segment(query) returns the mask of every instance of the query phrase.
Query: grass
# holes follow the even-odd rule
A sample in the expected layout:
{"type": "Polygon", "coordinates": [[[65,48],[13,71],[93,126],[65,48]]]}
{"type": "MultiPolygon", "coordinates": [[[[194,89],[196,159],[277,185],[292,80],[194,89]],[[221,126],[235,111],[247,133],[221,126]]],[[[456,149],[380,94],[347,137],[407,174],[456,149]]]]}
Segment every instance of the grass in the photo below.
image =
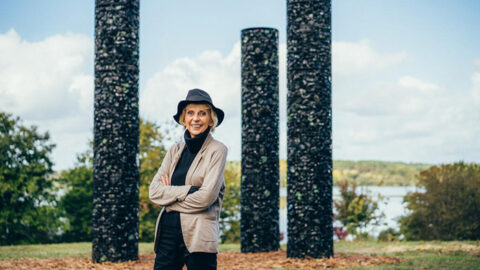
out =
{"type": "MultiPolygon", "coordinates": [[[[8,258],[22,258],[26,257],[33,258],[70,257],[90,257],[92,246],[90,242],[81,242],[77,243],[47,244],[24,245],[6,246],[0,246],[0,260],[8,258]]],[[[153,253],[153,243],[139,243],[139,253],[144,254],[153,253]]],[[[222,251],[236,251],[240,250],[240,244],[222,244],[220,247],[222,251]]]]}
{"type": "MultiPolygon", "coordinates": [[[[357,242],[335,242],[335,252],[342,253],[355,253],[381,255],[398,257],[404,260],[402,263],[394,265],[380,265],[373,267],[365,267],[347,268],[350,269],[480,269],[480,241],[454,241],[450,242],[442,241],[438,241],[392,242],[359,241],[357,242]]],[[[65,243],[63,244],[33,245],[0,246],[0,259],[11,258],[34,257],[38,258],[53,257],[91,257],[91,243],[65,243]]],[[[153,253],[153,243],[140,243],[139,250],[140,254],[153,253]]],[[[224,244],[219,246],[221,251],[237,251],[241,248],[239,244],[224,244]]]]}
{"type": "Polygon", "coordinates": [[[373,267],[353,267],[347,269],[442,269],[480,269],[480,241],[422,241],[400,242],[386,242],[364,241],[356,242],[339,242],[335,244],[335,252],[348,253],[357,253],[377,255],[391,256],[403,259],[402,263],[394,265],[380,265],[373,267]]]}
{"type": "Polygon", "coordinates": [[[91,243],[85,243],[73,243],[51,244],[26,245],[4,246],[0,246],[0,259],[13,258],[33,257],[35,258],[58,257],[86,257],[91,255],[91,243]]]}

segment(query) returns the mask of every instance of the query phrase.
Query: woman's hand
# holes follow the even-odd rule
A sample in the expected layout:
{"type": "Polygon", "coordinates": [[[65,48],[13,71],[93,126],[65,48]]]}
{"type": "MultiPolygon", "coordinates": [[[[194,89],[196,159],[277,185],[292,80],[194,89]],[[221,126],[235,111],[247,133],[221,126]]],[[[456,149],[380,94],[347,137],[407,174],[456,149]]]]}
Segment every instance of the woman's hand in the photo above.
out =
{"type": "Polygon", "coordinates": [[[169,177],[167,174],[165,174],[161,176],[159,180],[161,184],[167,186],[171,185],[169,177]]]}

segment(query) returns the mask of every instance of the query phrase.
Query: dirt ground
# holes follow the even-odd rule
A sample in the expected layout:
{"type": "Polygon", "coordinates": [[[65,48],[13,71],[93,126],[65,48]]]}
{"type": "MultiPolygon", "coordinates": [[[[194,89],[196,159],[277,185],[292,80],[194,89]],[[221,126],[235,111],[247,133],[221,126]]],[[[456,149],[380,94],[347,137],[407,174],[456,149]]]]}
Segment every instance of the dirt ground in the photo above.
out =
{"type": "MultiPolygon", "coordinates": [[[[276,252],[243,254],[239,252],[222,252],[218,254],[218,269],[234,270],[267,269],[289,268],[304,269],[321,269],[338,267],[359,266],[367,266],[379,264],[395,264],[400,262],[400,259],[392,257],[378,256],[355,254],[343,254],[339,253],[335,254],[334,258],[326,259],[295,259],[287,258],[285,250],[276,252]]],[[[96,264],[92,263],[90,258],[31,258],[9,259],[0,261],[0,269],[105,269],[153,269],[154,254],[140,255],[140,260],[120,263],[110,263],[96,264]]]]}

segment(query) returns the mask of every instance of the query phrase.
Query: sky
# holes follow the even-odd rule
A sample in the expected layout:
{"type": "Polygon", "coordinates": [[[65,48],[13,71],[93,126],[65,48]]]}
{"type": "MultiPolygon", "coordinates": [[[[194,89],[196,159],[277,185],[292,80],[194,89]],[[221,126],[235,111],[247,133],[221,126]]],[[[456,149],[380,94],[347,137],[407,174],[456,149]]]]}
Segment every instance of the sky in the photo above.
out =
{"type": "MultiPolygon", "coordinates": [[[[480,37],[478,33],[480,1],[416,0],[393,1],[377,0],[333,0],[332,5],[332,71],[333,159],[338,160],[373,160],[415,162],[438,164],[460,161],[480,162],[480,37]]],[[[178,0],[172,1],[142,0],[140,6],[140,117],[167,126],[174,125],[172,118],[179,100],[183,99],[190,88],[203,88],[211,94],[214,104],[225,111],[226,119],[213,135],[229,147],[228,160],[241,160],[241,125],[240,34],[242,29],[252,27],[273,27],[279,30],[280,84],[280,157],[286,160],[286,0],[178,0]]],[[[94,48],[94,1],[59,0],[2,0],[0,4],[0,110],[21,117],[25,126],[36,125],[41,132],[49,132],[56,147],[52,154],[55,170],[61,170],[73,167],[78,154],[86,150],[93,136],[94,48]]],[[[181,130],[177,130],[177,139],[181,139],[181,130]]]]}

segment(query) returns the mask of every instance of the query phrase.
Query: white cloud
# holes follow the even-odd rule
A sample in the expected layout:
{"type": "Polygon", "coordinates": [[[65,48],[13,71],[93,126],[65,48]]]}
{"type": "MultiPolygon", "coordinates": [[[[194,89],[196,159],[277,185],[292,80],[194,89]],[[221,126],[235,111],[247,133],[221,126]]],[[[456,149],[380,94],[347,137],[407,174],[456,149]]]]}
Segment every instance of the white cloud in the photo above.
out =
{"type": "MultiPolygon", "coordinates": [[[[350,93],[347,102],[339,102],[338,107],[334,102],[334,153],[336,158],[343,159],[375,159],[441,163],[461,160],[472,161],[478,160],[478,140],[480,133],[480,129],[476,123],[480,120],[475,105],[472,101],[471,92],[448,89],[434,83],[421,80],[410,75],[399,78],[396,82],[376,82],[350,93]]],[[[348,98],[342,93],[337,99],[348,98]]]]}
{"type": "MultiPolygon", "coordinates": [[[[455,91],[447,89],[438,83],[424,80],[414,74],[392,75],[391,70],[397,68],[406,58],[406,52],[379,53],[367,41],[353,42],[333,42],[333,127],[334,159],[375,159],[432,162],[448,162],[458,160],[478,160],[480,149],[477,141],[480,136],[478,106],[480,102],[480,59],[476,62],[478,66],[472,77],[472,89],[468,91],[455,91]]],[[[29,124],[35,124],[43,131],[49,131],[57,147],[53,154],[57,167],[63,169],[72,165],[76,154],[87,148],[87,140],[92,137],[93,113],[93,40],[87,36],[74,34],[56,35],[37,42],[27,42],[12,30],[0,36],[0,109],[21,116],[29,124]]],[[[218,51],[205,51],[195,57],[178,58],[146,80],[146,84],[140,91],[140,108],[141,116],[160,123],[172,119],[178,101],[185,98],[188,89],[197,87],[207,90],[211,95],[215,104],[226,112],[226,121],[217,130],[215,136],[230,147],[229,160],[240,160],[241,120],[240,44],[236,43],[228,54],[223,54],[218,51]]],[[[281,158],[286,158],[286,44],[279,44],[280,71],[280,143],[281,158]]]]}
{"type": "Polygon", "coordinates": [[[397,64],[406,59],[407,55],[405,52],[391,53],[381,53],[374,50],[368,40],[362,40],[358,42],[352,42],[334,41],[332,48],[332,66],[334,78],[338,76],[340,78],[351,79],[352,76],[367,75],[374,75],[379,71],[397,64]]]}
{"type": "Polygon", "coordinates": [[[176,111],[176,105],[179,100],[184,99],[188,90],[194,88],[200,88],[209,92],[215,105],[223,109],[229,117],[238,117],[240,109],[240,46],[237,42],[228,56],[223,56],[217,51],[206,51],[194,58],[180,58],[167,65],[163,70],[156,73],[152,78],[148,79],[144,88],[140,93],[140,106],[142,114],[150,118],[170,118],[176,111]],[[158,113],[165,114],[161,116],[158,113]]]}
{"type": "Polygon", "coordinates": [[[27,125],[37,125],[42,132],[49,131],[53,142],[57,144],[53,156],[56,167],[63,169],[72,165],[76,154],[84,150],[91,132],[93,111],[93,39],[85,35],[75,34],[55,35],[38,42],[30,42],[23,40],[13,29],[4,34],[0,34],[0,109],[21,117],[27,125]]]}
{"type": "Polygon", "coordinates": [[[334,159],[371,159],[428,162],[440,163],[461,160],[478,161],[480,148],[478,141],[480,130],[477,124],[480,119],[476,108],[480,99],[480,61],[476,62],[477,70],[472,77],[472,89],[449,89],[436,82],[425,81],[414,74],[404,75],[406,70],[398,70],[392,73],[405,58],[406,52],[381,54],[372,49],[368,42],[363,41],[355,43],[334,42],[333,76],[335,80],[333,86],[333,129],[334,159]],[[345,59],[336,62],[342,55],[345,59]]]}
{"type": "Polygon", "coordinates": [[[151,78],[147,80],[144,89],[141,89],[140,96],[140,111],[142,116],[154,121],[161,122],[172,119],[172,116],[176,113],[177,103],[185,98],[188,90],[194,88],[200,88],[206,90],[211,96],[214,104],[225,112],[226,116],[226,120],[215,132],[217,136],[229,146],[229,159],[239,159],[240,153],[240,133],[241,117],[240,113],[241,101],[240,62],[240,43],[236,43],[229,54],[224,56],[219,51],[206,51],[193,58],[180,58],[168,64],[163,70],[159,71],[151,78]]]}
{"type": "Polygon", "coordinates": [[[449,95],[448,91],[432,83],[424,82],[411,76],[406,76],[399,78],[396,82],[380,81],[372,81],[363,87],[347,93],[342,93],[337,97],[338,103],[337,109],[344,110],[367,116],[394,115],[411,115],[427,113],[432,109],[432,102],[448,102],[445,95],[449,95]]]}
{"type": "MultiPolygon", "coordinates": [[[[425,81],[413,75],[407,75],[384,79],[384,74],[397,67],[406,57],[406,52],[392,53],[380,53],[374,50],[366,40],[358,42],[333,42],[333,76],[338,79],[333,85],[333,99],[334,123],[333,127],[334,157],[341,159],[371,159],[434,162],[448,162],[461,159],[470,160],[479,157],[471,149],[478,148],[475,141],[480,130],[472,124],[478,121],[470,98],[436,83],[425,81]],[[357,86],[353,89],[341,89],[345,86],[357,86]]],[[[224,55],[216,51],[208,51],[192,58],[183,58],[175,60],[149,80],[141,95],[141,112],[150,119],[157,121],[170,118],[175,113],[177,101],[183,99],[188,89],[195,87],[204,88],[210,92],[215,103],[226,111],[227,119],[217,131],[215,136],[226,143],[230,149],[229,159],[239,160],[241,155],[240,74],[240,50],[238,42],[229,54],[224,55]]],[[[279,52],[280,62],[280,148],[281,158],[286,158],[286,44],[280,44],[279,52]]],[[[472,79],[480,90],[480,76],[472,79]]]]}
{"type": "MultiPolygon", "coordinates": [[[[215,132],[215,136],[226,144],[229,148],[228,160],[240,160],[241,152],[241,84],[240,59],[241,55],[240,44],[238,41],[233,47],[229,54],[223,56],[219,51],[206,51],[195,57],[177,59],[158,72],[151,78],[147,80],[145,88],[141,90],[140,99],[140,114],[150,120],[161,122],[171,119],[176,112],[176,106],[179,100],[184,99],[188,90],[194,88],[200,88],[209,92],[215,105],[223,109],[226,114],[226,120],[215,132]]],[[[282,158],[286,158],[286,48],[286,44],[279,44],[279,65],[280,121],[281,143],[280,150],[282,158]]]]}
{"type": "Polygon", "coordinates": [[[398,85],[399,85],[406,88],[410,88],[424,92],[430,92],[434,93],[435,91],[439,89],[439,87],[433,83],[424,82],[420,80],[410,76],[404,76],[398,80],[398,85]]]}

